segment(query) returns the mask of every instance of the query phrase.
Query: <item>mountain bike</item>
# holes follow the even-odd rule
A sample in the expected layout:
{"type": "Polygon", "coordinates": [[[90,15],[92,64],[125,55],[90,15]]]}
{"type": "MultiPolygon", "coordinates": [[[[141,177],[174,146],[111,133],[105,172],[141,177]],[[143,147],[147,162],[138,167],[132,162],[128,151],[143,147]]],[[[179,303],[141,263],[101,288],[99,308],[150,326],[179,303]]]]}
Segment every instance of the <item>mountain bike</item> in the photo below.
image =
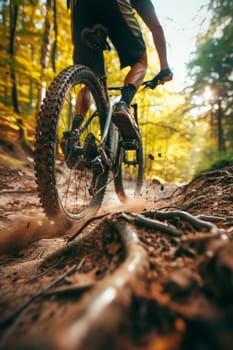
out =
{"type": "MultiPolygon", "coordinates": [[[[85,219],[95,214],[102,203],[107,186],[110,182],[114,182],[115,190],[121,202],[125,202],[130,197],[139,195],[143,180],[143,152],[141,139],[127,142],[123,140],[119,131],[112,121],[112,108],[114,100],[110,95],[110,91],[120,91],[122,87],[108,87],[105,76],[100,79],[86,66],[74,65],[63,70],[53,81],[47,91],[37,119],[35,139],[35,174],[40,202],[48,218],[52,219],[62,215],[69,220],[85,219]],[[88,92],[89,96],[89,106],[84,118],[80,121],[75,115],[75,107],[78,95],[88,92]]],[[[137,124],[138,116],[137,104],[132,104],[132,108],[137,124]]],[[[102,50],[108,46],[106,39],[107,34],[104,33],[103,41],[102,50]]],[[[96,46],[96,38],[91,35],[89,41],[96,46]]]]}

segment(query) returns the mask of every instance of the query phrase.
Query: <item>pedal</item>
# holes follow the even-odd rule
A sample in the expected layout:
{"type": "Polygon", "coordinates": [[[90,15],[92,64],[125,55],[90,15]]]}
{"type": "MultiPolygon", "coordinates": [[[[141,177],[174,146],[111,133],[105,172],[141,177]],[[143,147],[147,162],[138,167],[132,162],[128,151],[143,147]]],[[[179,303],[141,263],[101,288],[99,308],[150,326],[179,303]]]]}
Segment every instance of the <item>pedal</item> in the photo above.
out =
{"type": "Polygon", "coordinates": [[[127,150],[137,150],[139,147],[139,141],[135,139],[132,140],[122,141],[122,146],[127,150]]]}

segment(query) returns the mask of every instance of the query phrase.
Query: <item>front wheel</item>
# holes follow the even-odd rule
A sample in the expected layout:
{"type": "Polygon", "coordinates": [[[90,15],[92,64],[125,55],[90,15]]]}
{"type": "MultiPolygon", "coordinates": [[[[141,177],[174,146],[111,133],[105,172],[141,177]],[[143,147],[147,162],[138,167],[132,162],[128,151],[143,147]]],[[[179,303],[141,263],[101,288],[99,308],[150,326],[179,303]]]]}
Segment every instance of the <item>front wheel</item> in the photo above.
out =
{"type": "Polygon", "coordinates": [[[35,155],[35,173],[41,205],[49,218],[54,218],[62,215],[69,219],[76,220],[93,215],[102,203],[108,176],[108,170],[104,168],[98,155],[98,147],[101,140],[107,113],[105,101],[102,95],[100,85],[93,72],[85,66],[76,65],[66,68],[54,79],[47,92],[39,113],[36,130],[35,155]],[[75,110],[77,111],[78,96],[85,96],[81,101],[86,103],[84,115],[75,116],[75,110]]]}

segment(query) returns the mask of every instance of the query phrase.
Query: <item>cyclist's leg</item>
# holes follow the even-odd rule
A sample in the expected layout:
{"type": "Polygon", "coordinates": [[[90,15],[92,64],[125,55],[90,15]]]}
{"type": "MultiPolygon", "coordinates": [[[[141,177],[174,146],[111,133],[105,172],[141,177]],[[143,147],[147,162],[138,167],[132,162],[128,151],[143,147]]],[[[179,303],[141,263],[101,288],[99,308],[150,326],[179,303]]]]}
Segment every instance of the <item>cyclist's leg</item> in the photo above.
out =
{"type": "Polygon", "coordinates": [[[88,88],[85,86],[79,93],[76,100],[75,110],[75,114],[78,116],[82,116],[84,117],[90,106],[91,100],[90,92],[88,88]]]}
{"type": "Polygon", "coordinates": [[[108,0],[106,6],[106,10],[109,14],[103,20],[105,25],[109,31],[109,36],[118,53],[121,65],[121,68],[128,66],[131,66],[131,71],[126,77],[124,86],[122,90],[121,100],[114,106],[113,113],[113,120],[114,122],[120,130],[122,136],[124,140],[138,139],[139,137],[138,129],[133,116],[130,112],[130,105],[137,89],[143,80],[145,75],[147,65],[146,54],[146,48],[140,27],[129,1],[115,0],[108,0]]]}
{"type": "Polygon", "coordinates": [[[105,20],[106,26],[108,29],[110,38],[114,45],[118,53],[121,65],[121,68],[128,66],[132,67],[125,79],[125,87],[123,90],[123,96],[126,91],[125,103],[129,105],[137,89],[143,81],[147,69],[146,48],[143,38],[140,26],[135,16],[135,14],[129,1],[115,0],[108,0],[107,10],[109,14],[105,20]]]}
{"type": "Polygon", "coordinates": [[[133,98],[136,92],[139,87],[143,82],[146,73],[147,67],[147,58],[146,51],[141,58],[136,63],[131,66],[130,70],[126,76],[124,82],[124,87],[123,87],[121,100],[125,101],[127,105],[129,105],[133,98]]]}
{"type": "MultiPolygon", "coordinates": [[[[95,2],[86,0],[79,0],[72,8],[72,13],[71,17],[72,21],[72,39],[74,47],[73,58],[74,64],[81,64],[86,66],[92,69],[98,78],[105,75],[104,65],[104,61],[103,52],[100,50],[95,50],[90,48],[83,42],[82,37],[82,33],[83,29],[87,28],[91,28],[98,23],[98,13],[95,2]]],[[[91,101],[89,92],[87,86],[83,91],[81,91],[77,97],[76,104],[76,114],[84,117],[86,113],[90,106],[91,101]]]]}
{"type": "Polygon", "coordinates": [[[125,79],[125,84],[133,84],[138,90],[138,87],[142,84],[146,73],[147,67],[147,58],[146,51],[142,56],[139,61],[132,65],[130,70],[126,76],[125,79]]]}

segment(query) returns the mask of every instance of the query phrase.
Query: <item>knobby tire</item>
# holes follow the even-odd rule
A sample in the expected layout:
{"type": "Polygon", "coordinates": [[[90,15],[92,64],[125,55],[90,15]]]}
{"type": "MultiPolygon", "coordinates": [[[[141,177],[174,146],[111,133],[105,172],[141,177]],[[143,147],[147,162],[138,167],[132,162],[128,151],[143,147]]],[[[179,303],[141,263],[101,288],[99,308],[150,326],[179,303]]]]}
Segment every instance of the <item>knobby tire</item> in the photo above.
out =
{"type": "Polygon", "coordinates": [[[107,113],[105,100],[101,91],[100,85],[93,72],[85,66],[76,65],[64,69],[53,81],[48,89],[46,96],[41,106],[37,121],[35,140],[35,155],[34,160],[36,181],[41,205],[48,218],[53,219],[58,216],[65,216],[66,219],[76,220],[93,215],[99,208],[103,199],[109,171],[105,169],[104,173],[98,178],[97,187],[98,191],[93,195],[89,195],[87,189],[83,187],[83,193],[78,194],[78,190],[72,183],[72,202],[75,195],[77,203],[81,196],[84,204],[79,207],[74,202],[72,210],[71,205],[68,199],[70,187],[67,190],[67,199],[64,205],[63,200],[64,195],[58,188],[58,183],[57,176],[66,172],[73,174],[68,176],[66,181],[69,182],[72,175],[72,182],[75,178],[82,182],[86,176],[86,182],[90,177],[90,173],[89,169],[85,169],[86,172],[81,173],[81,170],[72,170],[72,164],[68,167],[61,151],[61,146],[59,143],[61,138],[60,123],[62,126],[61,115],[68,114],[67,130],[69,130],[74,115],[73,106],[74,93],[71,98],[69,95],[80,85],[88,88],[91,93],[97,112],[94,123],[100,125],[98,133],[101,137],[107,113]],[[80,173],[78,178],[76,173],[80,173]]]}

